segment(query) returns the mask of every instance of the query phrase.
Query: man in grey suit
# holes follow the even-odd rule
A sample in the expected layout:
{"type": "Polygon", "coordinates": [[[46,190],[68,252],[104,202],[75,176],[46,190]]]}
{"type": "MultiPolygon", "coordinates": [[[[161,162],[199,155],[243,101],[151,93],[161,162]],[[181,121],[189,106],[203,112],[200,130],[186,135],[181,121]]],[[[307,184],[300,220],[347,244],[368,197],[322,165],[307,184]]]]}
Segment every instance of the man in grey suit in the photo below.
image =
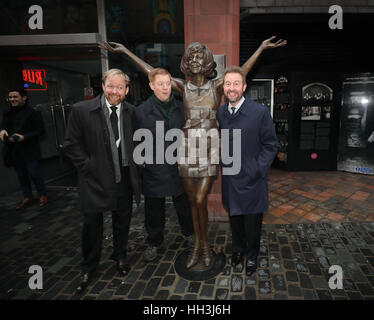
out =
{"type": "Polygon", "coordinates": [[[78,180],[80,208],[83,213],[84,219],[82,238],[82,253],[83,257],[81,282],[77,288],[78,293],[83,292],[89,283],[100,259],[101,253],[103,230],[103,212],[112,211],[113,239],[114,251],[111,258],[117,262],[117,267],[120,275],[124,276],[129,272],[130,268],[125,258],[132,210],[133,194],[138,204],[140,200],[140,187],[136,165],[133,161],[133,139],[132,119],[135,107],[124,100],[129,90],[129,77],[122,71],[118,69],[111,69],[103,75],[102,86],[103,94],[91,100],[77,103],[72,108],[63,149],[78,171],[78,180]]]}

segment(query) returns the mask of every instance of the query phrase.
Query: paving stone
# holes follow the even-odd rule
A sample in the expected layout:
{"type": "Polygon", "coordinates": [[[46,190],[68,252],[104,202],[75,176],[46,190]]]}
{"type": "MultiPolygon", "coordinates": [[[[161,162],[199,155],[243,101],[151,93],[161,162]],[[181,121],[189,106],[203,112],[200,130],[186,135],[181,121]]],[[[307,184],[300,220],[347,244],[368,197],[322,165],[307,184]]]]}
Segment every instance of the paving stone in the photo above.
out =
{"type": "Polygon", "coordinates": [[[231,279],[231,292],[238,292],[242,291],[243,283],[243,278],[240,276],[233,275],[231,279]]]}
{"type": "Polygon", "coordinates": [[[318,296],[320,300],[332,300],[332,297],[330,291],[326,290],[316,290],[318,296]]]}
{"type": "Polygon", "coordinates": [[[138,298],[142,295],[146,285],[145,282],[140,282],[139,280],[133,287],[128,296],[129,299],[140,299],[138,298]]]}
{"type": "Polygon", "coordinates": [[[108,289],[113,290],[119,288],[122,282],[122,281],[118,279],[114,279],[109,283],[108,288],[108,289]]]}
{"type": "Polygon", "coordinates": [[[130,284],[123,283],[125,284],[121,284],[118,288],[115,293],[116,296],[126,296],[129,292],[132,287],[132,285],[130,284]]]}
{"type": "Polygon", "coordinates": [[[197,295],[195,294],[186,294],[183,298],[183,300],[195,300],[197,299],[197,295]]]}
{"type": "Polygon", "coordinates": [[[288,295],[290,296],[297,297],[301,297],[302,295],[301,289],[297,286],[289,284],[288,287],[288,295]]]}
{"type": "Polygon", "coordinates": [[[272,291],[271,286],[271,282],[269,281],[259,281],[259,293],[262,294],[270,294],[272,291]]]}
{"type": "Polygon", "coordinates": [[[298,272],[306,272],[308,271],[306,265],[303,263],[296,263],[296,268],[298,272]]]}
{"type": "Polygon", "coordinates": [[[296,270],[296,267],[294,262],[289,260],[284,260],[283,262],[285,269],[290,270],[296,270]]]}
{"type": "Polygon", "coordinates": [[[246,286],[251,286],[256,285],[257,281],[256,282],[255,274],[252,274],[252,276],[248,278],[246,278],[246,286]]]}
{"type": "Polygon", "coordinates": [[[142,280],[149,280],[153,274],[157,266],[153,264],[149,265],[147,265],[146,269],[144,271],[141,275],[139,279],[142,280]]]}
{"type": "Polygon", "coordinates": [[[306,262],[317,262],[316,258],[315,257],[312,253],[304,253],[304,255],[306,262]]]}
{"type": "Polygon", "coordinates": [[[221,288],[219,288],[216,290],[216,294],[215,299],[218,300],[226,300],[228,296],[229,290],[221,288]]]}
{"type": "Polygon", "coordinates": [[[140,272],[134,271],[130,271],[130,272],[125,279],[125,282],[129,283],[133,283],[139,278],[140,272]]]}
{"type": "Polygon", "coordinates": [[[203,299],[209,298],[213,298],[214,288],[214,286],[212,285],[203,285],[200,295],[200,298],[203,299]]]}
{"type": "Polygon", "coordinates": [[[319,264],[313,263],[308,263],[308,268],[311,274],[314,275],[320,275],[322,274],[319,264]]]}
{"type": "Polygon", "coordinates": [[[154,296],[155,292],[156,292],[161,281],[161,278],[152,278],[148,283],[144,291],[143,295],[146,296],[154,296]]]}
{"type": "Polygon", "coordinates": [[[347,294],[349,298],[349,299],[354,300],[363,300],[363,298],[359,292],[347,292],[347,294]]]}
{"type": "Polygon", "coordinates": [[[228,276],[229,275],[231,274],[231,268],[232,267],[228,266],[226,267],[225,267],[221,274],[224,275],[228,276]]]}
{"type": "Polygon", "coordinates": [[[111,299],[112,295],[113,297],[114,291],[105,291],[103,292],[99,295],[98,300],[107,300],[111,299]]]}
{"type": "Polygon", "coordinates": [[[313,290],[306,289],[302,289],[302,294],[305,300],[316,300],[316,296],[313,290]]]}
{"type": "Polygon", "coordinates": [[[170,298],[170,300],[182,300],[182,296],[176,295],[172,295],[170,298]]]}
{"type": "Polygon", "coordinates": [[[107,282],[101,281],[99,281],[99,283],[98,281],[90,291],[91,294],[98,294],[102,291],[105,286],[106,286],[107,282]]]}
{"type": "Polygon", "coordinates": [[[176,278],[174,275],[167,275],[163,280],[161,286],[168,287],[172,286],[172,285],[174,282],[176,278]]]}
{"type": "Polygon", "coordinates": [[[154,275],[157,276],[165,276],[169,269],[171,264],[169,263],[161,263],[158,268],[154,275]]]}
{"type": "Polygon", "coordinates": [[[226,277],[222,277],[218,279],[217,286],[220,287],[228,287],[230,283],[230,278],[226,277]]]}
{"type": "Polygon", "coordinates": [[[320,265],[324,268],[329,268],[330,266],[330,264],[327,258],[325,257],[319,257],[319,259],[318,259],[320,263],[320,265]]]}
{"type": "Polygon", "coordinates": [[[320,289],[328,289],[328,281],[326,280],[324,276],[310,276],[311,279],[314,287],[320,289]]]}
{"type": "Polygon", "coordinates": [[[367,264],[368,262],[368,261],[365,257],[364,255],[360,254],[352,254],[353,257],[356,262],[360,264],[367,264]]]}
{"type": "Polygon", "coordinates": [[[199,282],[190,282],[189,286],[187,290],[188,293],[198,293],[199,289],[200,289],[201,283],[199,282]]]}
{"type": "Polygon", "coordinates": [[[356,283],[357,286],[362,295],[367,296],[374,296],[374,291],[369,284],[365,283],[356,283]]]}
{"type": "Polygon", "coordinates": [[[259,260],[259,264],[260,268],[264,268],[268,267],[269,263],[268,258],[260,258],[259,260]]]}
{"type": "Polygon", "coordinates": [[[279,291],[283,291],[287,290],[284,278],[284,276],[280,274],[275,274],[277,275],[273,275],[272,278],[273,285],[275,290],[279,291]]]}
{"type": "Polygon", "coordinates": [[[281,250],[281,252],[283,259],[292,259],[292,255],[290,247],[282,247],[281,250]]]}
{"type": "Polygon", "coordinates": [[[265,269],[259,269],[258,271],[258,275],[260,279],[270,279],[270,274],[269,270],[265,269]]]}
{"type": "Polygon", "coordinates": [[[256,300],[256,290],[252,287],[246,287],[245,290],[244,296],[245,300],[256,300]]]}
{"type": "Polygon", "coordinates": [[[160,290],[155,297],[155,300],[167,300],[169,296],[169,291],[167,290],[160,290]]]}
{"type": "Polygon", "coordinates": [[[282,266],[278,263],[277,262],[273,262],[272,264],[271,262],[271,272],[277,273],[278,272],[282,272],[283,270],[282,266]]]}
{"type": "Polygon", "coordinates": [[[311,280],[309,276],[307,274],[301,273],[299,275],[300,280],[300,284],[302,288],[309,289],[313,289],[313,285],[311,280]]]}
{"type": "Polygon", "coordinates": [[[279,245],[277,244],[269,244],[269,248],[270,252],[275,252],[279,251],[279,245]]]}
{"type": "Polygon", "coordinates": [[[243,300],[243,297],[240,295],[232,295],[231,298],[231,300],[243,300]]]}
{"type": "Polygon", "coordinates": [[[287,271],[286,273],[286,277],[287,281],[296,282],[298,282],[299,281],[298,277],[298,273],[294,271],[287,271]]]}
{"type": "Polygon", "coordinates": [[[182,279],[181,278],[178,282],[174,291],[174,293],[178,294],[182,294],[184,293],[188,283],[187,282],[186,280],[182,279]]]}
{"type": "Polygon", "coordinates": [[[368,280],[366,278],[360,271],[356,270],[352,270],[349,272],[351,276],[350,278],[354,281],[357,282],[364,282],[368,280]]]}

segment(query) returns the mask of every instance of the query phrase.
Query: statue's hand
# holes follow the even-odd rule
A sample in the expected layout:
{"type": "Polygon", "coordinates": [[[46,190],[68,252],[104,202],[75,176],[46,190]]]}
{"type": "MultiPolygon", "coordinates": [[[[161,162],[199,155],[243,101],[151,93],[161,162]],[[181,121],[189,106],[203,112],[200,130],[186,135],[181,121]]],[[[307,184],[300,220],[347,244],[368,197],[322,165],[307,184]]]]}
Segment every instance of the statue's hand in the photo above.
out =
{"type": "Polygon", "coordinates": [[[276,43],[271,42],[272,40],[276,38],[276,36],[273,36],[268,39],[264,40],[261,45],[261,47],[263,50],[267,49],[271,49],[283,46],[287,44],[287,40],[285,40],[281,39],[275,42],[276,43]]]}
{"type": "Polygon", "coordinates": [[[110,52],[117,53],[121,53],[125,52],[126,48],[121,44],[114,42],[101,42],[98,44],[99,48],[106,50],[110,52]]]}

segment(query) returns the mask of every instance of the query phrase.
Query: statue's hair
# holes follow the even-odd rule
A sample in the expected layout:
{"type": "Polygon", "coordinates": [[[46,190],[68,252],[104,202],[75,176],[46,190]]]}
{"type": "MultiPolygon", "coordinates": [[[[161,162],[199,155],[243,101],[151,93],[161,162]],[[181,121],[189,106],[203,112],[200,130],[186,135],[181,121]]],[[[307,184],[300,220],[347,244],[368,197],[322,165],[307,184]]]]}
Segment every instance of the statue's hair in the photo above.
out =
{"type": "Polygon", "coordinates": [[[216,67],[216,64],[213,58],[213,56],[209,48],[205,45],[198,42],[191,42],[187,47],[185,51],[184,55],[181,60],[180,68],[182,72],[186,75],[191,76],[193,75],[189,69],[188,64],[188,60],[190,55],[195,52],[202,52],[203,54],[204,60],[204,64],[202,69],[202,73],[207,77],[211,77],[214,75],[214,71],[216,67]]]}
{"type": "Polygon", "coordinates": [[[120,76],[124,78],[127,87],[130,83],[130,79],[128,75],[122,71],[122,70],[114,68],[107,71],[103,74],[102,81],[105,85],[105,83],[108,77],[115,76],[120,76]]]}

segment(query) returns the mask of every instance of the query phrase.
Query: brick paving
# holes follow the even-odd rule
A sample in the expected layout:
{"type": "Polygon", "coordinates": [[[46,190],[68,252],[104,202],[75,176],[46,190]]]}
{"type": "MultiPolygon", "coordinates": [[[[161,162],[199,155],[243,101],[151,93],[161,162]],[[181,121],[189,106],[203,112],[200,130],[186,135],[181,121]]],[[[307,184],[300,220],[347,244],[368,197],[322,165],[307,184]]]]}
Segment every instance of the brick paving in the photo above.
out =
{"type": "Polygon", "coordinates": [[[257,272],[250,277],[246,277],[244,267],[240,264],[234,269],[230,266],[231,244],[230,229],[227,223],[213,222],[209,224],[209,238],[216,251],[223,251],[228,258],[224,271],[215,278],[205,281],[190,281],[179,277],[174,268],[173,261],[187,246],[180,232],[173,207],[168,203],[164,246],[159,253],[157,263],[147,263],[141,258],[146,247],[145,238],[143,205],[136,209],[131,222],[128,259],[133,269],[124,279],[118,276],[114,262],[109,258],[112,252],[111,214],[104,214],[104,236],[101,262],[95,277],[85,294],[77,296],[74,291],[79,281],[81,256],[80,251],[81,215],[76,206],[77,191],[49,189],[51,201],[47,207],[39,208],[37,204],[20,212],[13,210],[20,198],[19,192],[0,199],[0,256],[0,299],[77,300],[202,300],[341,300],[374,300],[374,177],[340,172],[287,172],[271,169],[269,176],[270,208],[265,214],[257,272]],[[30,276],[28,272],[30,265],[40,265],[43,269],[43,289],[30,290],[28,284],[30,276]],[[329,269],[332,264],[343,268],[343,289],[329,289],[329,269]]]}

